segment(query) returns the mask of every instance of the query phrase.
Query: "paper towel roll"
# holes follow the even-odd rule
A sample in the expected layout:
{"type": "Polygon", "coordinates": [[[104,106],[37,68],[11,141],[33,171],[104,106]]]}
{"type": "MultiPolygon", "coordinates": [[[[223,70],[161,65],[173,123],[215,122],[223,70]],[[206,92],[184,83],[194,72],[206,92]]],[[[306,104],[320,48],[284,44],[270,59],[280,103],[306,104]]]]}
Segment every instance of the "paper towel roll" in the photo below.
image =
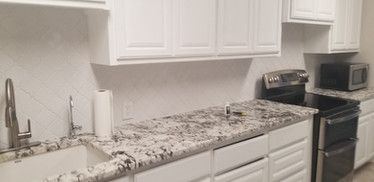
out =
{"type": "Polygon", "coordinates": [[[94,94],[94,128],[95,134],[98,138],[102,139],[106,139],[111,137],[112,136],[113,118],[113,95],[111,90],[96,90],[94,94]]]}

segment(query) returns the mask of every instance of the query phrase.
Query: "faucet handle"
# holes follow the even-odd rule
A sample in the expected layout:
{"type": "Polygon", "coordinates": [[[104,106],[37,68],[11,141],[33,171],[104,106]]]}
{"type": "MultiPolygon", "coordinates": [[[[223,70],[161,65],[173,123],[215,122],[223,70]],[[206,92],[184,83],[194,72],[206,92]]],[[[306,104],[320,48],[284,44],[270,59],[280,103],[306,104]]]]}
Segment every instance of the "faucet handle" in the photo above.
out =
{"type": "Polygon", "coordinates": [[[31,122],[29,118],[27,123],[28,125],[28,131],[19,133],[18,136],[19,139],[23,139],[30,138],[32,137],[31,130],[31,122]]]}

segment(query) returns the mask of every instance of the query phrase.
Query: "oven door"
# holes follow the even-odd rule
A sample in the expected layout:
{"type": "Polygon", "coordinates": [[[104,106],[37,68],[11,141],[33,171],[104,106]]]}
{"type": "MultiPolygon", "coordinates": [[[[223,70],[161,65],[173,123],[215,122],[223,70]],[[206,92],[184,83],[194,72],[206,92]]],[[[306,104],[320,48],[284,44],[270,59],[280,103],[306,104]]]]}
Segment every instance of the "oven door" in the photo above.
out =
{"type": "Polygon", "coordinates": [[[359,108],[355,108],[353,109],[344,111],[331,116],[325,118],[321,118],[319,133],[319,138],[318,149],[323,150],[328,147],[349,139],[353,138],[357,138],[358,119],[361,112],[359,108]]]}
{"type": "Polygon", "coordinates": [[[355,147],[357,143],[357,139],[351,139],[346,141],[345,141],[327,148],[324,150],[319,150],[318,154],[317,171],[317,182],[352,182],[353,178],[354,165],[355,153],[355,147]]]}
{"type": "Polygon", "coordinates": [[[361,89],[362,88],[366,88],[368,85],[368,72],[369,66],[366,64],[358,64],[354,65],[351,65],[350,68],[350,73],[348,89],[352,91],[353,90],[361,89]]]}

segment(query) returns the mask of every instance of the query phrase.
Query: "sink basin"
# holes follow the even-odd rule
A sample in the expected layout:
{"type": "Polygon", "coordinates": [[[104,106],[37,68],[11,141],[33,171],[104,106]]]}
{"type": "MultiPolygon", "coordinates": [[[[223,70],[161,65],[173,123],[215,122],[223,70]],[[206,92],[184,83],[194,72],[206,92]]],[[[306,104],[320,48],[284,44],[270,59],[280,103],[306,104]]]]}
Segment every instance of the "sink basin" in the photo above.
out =
{"type": "Polygon", "coordinates": [[[90,147],[81,145],[74,147],[65,149],[33,156],[24,158],[2,163],[0,163],[0,181],[14,182],[35,181],[39,181],[47,177],[55,175],[73,171],[73,170],[80,169],[100,163],[105,162],[110,160],[109,156],[90,147]]]}

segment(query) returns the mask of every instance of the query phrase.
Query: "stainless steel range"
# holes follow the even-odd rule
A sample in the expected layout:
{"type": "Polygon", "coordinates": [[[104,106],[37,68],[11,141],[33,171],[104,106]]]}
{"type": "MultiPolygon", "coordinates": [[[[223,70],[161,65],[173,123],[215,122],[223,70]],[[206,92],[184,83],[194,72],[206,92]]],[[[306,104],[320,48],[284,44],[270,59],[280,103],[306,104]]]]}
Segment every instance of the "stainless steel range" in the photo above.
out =
{"type": "Polygon", "coordinates": [[[355,101],[313,94],[305,92],[305,85],[309,80],[309,76],[305,70],[283,70],[264,74],[263,77],[263,98],[269,100],[319,109],[319,113],[314,116],[313,139],[312,170],[312,182],[351,182],[353,177],[355,152],[355,148],[357,141],[357,136],[358,118],[361,111],[358,106],[359,102],[355,101]]]}

